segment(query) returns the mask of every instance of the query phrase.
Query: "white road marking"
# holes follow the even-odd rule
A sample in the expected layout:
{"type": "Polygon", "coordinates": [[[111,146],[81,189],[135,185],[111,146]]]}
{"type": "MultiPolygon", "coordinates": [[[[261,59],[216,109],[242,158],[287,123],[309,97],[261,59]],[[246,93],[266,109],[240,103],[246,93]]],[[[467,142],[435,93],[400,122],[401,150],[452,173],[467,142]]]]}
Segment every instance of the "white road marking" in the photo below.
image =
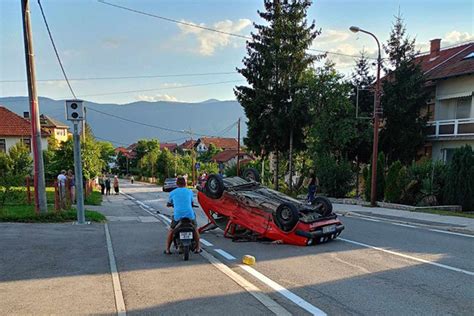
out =
{"type": "Polygon", "coordinates": [[[157,214],[160,218],[164,219],[167,223],[171,223],[172,221],[171,219],[161,214],[157,214]]]}
{"type": "Polygon", "coordinates": [[[235,260],[236,258],[227,252],[221,249],[214,249],[214,251],[216,251],[218,253],[222,256],[229,260],[235,260]]]}
{"type": "Polygon", "coordinates": [[[288,290],[279,284],[270,279],[256,270],[249,266],[241,264],[240,267],[241,268],[270,287],[286,298],[288,299],[303,309],[307,311],[313,315],[326,315],[326,313],[320,309],[306,301],[292,292],[288,290]]]}
{"type": "Polygon", "coordinates": [[[431,231],[447,234],[460,236],[465,237],[474,238],[474,235],[470,235],[466,234],[453,232],[441,230],[435,229],[428,229],[431,231]]]}
{"type": "Polygon", "coordinates": [[[277,315],[291,315],[288,311],[268,296],[261,291],[260,289],[224,264],[209,253],[204,250],[200,254],[206,259],[215,267],[230,278],[254,297],[272,312],[277,315]]]}
{"type": "Polygon", "coordinates": [[[412,225],[400,223],[396,223],[392,222],[393,225],[405,227],[412,228],[417,228],[417,227],[412,225]]]}
{"type": "Polygon", "coordinates": [[[359,217],[362,219],[368,221],[376,222],[380,222],[382,221],[374,219],[368,218],[359,217]]]}
{"type": "Polygon", "coordinates": [[[340,240],[353,244],[369,248],[387,253],[397,256],[405,258],[435,266],[449,270],[466,274],[472,276],[474,276],[474,272],[454,267],[423,259],[415,257],[401,253],[393,251],[359,242],[339,237],[340,240]]]}
{"type": "Polygon", "coordinates": [[[210,247],[211,247],[214,245],[205,239],[201,238],[200,237],[200,242],[204,245],[210,247]]]}
{"type": "Polygon", "coordinates": [[[112,279],[114,291],[115,299],[117,314],[122,316],[126,316],[126,310],[122,291],[118,272],[116,264],[114,252],[109,231],[107,222],[104,226],[107,246],[109,258],[110,268],[112,279]]]}

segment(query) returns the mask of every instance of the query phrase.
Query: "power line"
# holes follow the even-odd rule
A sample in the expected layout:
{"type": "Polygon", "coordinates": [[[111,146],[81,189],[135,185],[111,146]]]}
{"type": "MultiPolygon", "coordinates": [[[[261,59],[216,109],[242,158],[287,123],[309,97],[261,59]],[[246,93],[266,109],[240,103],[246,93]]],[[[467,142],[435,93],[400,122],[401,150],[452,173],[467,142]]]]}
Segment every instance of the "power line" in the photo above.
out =
{"type": "MultiPolygon", "coordinates": [[[[128,76],[121,76],[99,77],[93,77],[73,78],[69,78],[70,81],[82,81],[105,80],[118,80],[125,79],[158,78],[181,77],[205,76],[220,75],[239,74],[234,70],[233,72],[221,72],[199,73],[193,73],[175,74],[153,75],[128,76]]],[[[47,79],[35,80],[38,82],[65,81],[64,79],[53,78],[55,79],[47,79]]],[[[0,82],[7,83],[20,82],[24,82],[27,80],[0,80],[0,82]]]]}
{"type": "Polygon", "coordinates": [[[50,30],[44,11],[42,6],[40,0],[37,0],[38,4],[40,8],[41,13],[52,45],[55,52],[56,57],[59,64],[65,80],[66,81],[70,91],[74,98],[74,99],[78,99],[77,98],[72,88],[67,76],[61,60],[50,30]]]}
{"type": "Polygon", "coordinates": [[[231,83],[244,82],[244,80],[234,80],[232,81],[226,81],[214,82],[198,84],[188,85],[178,86],[174,87],[158,88],[147,89],[133,90],[121,91],[105,93],[95,94],[80,95],[80,97],[102,96],[108,95],[123,94],[134,93],[139,92],[158,91],[160,90],[177,89],[194,87],[205,86],[222,84],[231,83]]]}
{"type": "MultiPolygon", "coordinates": [[[[177,20],[142,11],[127,7],[107,2],[103,0],[96,0],[100,3],[121,9],[143,15],[163,20],[165,21],[201,29],[208,31],[222,34],[239,38],[248,40],[252,40],[252,37],[244,35],[222,31],[220,30],[192,23],[177,20]]],[[[356,58],[360,57],[360,56],[341,53],[328,51],[317,49],[308,48],[308,50],[323,53],[356,58]]],[[[369,57],[369,59],[375,59],[377,58],[369,57]]]]}

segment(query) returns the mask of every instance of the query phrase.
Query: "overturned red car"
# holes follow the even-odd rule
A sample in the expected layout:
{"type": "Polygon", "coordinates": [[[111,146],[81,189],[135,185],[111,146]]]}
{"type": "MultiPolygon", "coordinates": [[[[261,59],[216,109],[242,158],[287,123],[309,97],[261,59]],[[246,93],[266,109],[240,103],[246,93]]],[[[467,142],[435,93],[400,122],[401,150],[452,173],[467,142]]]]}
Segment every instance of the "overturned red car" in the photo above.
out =
{"type": "Polygon", "coordinates": [[[323,197],[316,197],[312,204],[307,204],[265,187],[260,184],[258,172],[254,169],[248,169],[242,173],[242,177],[236,177],[222,178],[218,175],[210,175],[202,188],[198,187],[198,200],[204,212],[209,219],[209,223],[198,229],[202,232],[219,227],[224,231],[224,236],[233,239],[243,238],[256,240],[267,239],[289,244],[304,246],[327,242],[339,236],[345,227],[333,212],[331,202],[323,197]]]}

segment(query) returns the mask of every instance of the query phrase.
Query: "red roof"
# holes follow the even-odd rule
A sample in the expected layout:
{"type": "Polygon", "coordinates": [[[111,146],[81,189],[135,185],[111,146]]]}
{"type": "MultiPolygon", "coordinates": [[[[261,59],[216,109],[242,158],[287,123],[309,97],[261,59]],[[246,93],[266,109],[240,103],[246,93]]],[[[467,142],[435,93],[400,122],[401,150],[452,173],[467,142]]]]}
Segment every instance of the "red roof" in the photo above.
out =
{"type": "MultiPolygon", "coordinates": [[[[218,162],[220,162],[224,163],[230,160],[235,157],[237,157],[237,150],[230,149],[232,150],[225,150],[219,153],[212,157],[212,160],[218,162]]],[[[246,156],[250,157],[250,160],[249,158],[243,159],[247,161],[253,160],[253,157],[245,152],[242,152],[241,150],[240,154],[241,158],[245,157],[246,156]]],[[[241,162],[243,161],[242,159],[241,162]]]]}
{"type": "MultiPolygon", "coordinates": [[[[31,126],[29,120],[26,119],[20,116],[6,108],[7,107],[0,106],[0,136],[8,136],[27,137],[31,137],[31,126]]],[[[49,136],[49,133],[42,128],[42,136],[45,137],[49,136]]]]}
{"type": "Polygon", "coordinates": [[[179,146],[175,143],[160,143],[160,150],[162,150],[166,148],[167,149],[171,152],[175,150],[179,146]]]}
{"type": "Polygon", "coordinates": [[[184,143],[179,146],[182,149],[187,149],[189,150],[193,148],[196,143],[196,141],[194,140],[186,140],[184,143]]]}
{"type": "Polygon", "coordinates": [[[428,80],[440,79],[450,77],[470,74],[474,73],[474,58],[465,59],[466,56],[474,52],[474,41],[457,46],[439,50],[438,55],[433,57],[433,55],[429,53],[416,57],[415,61],[420,62],[420,66],[427,76],[428,80]]]}
{"type": "Polygon", "coordinates": [[[204,143],[208,148],[210,144],[212,144],[218,148],[221,148],[225,150],[230,149],[237,149],[238,147],[238,143],[237,139],[233,138],[212,138],[204,137],[199,139],[200,142],[204,143]]]}
{"type": "Polygon", "coordinates": [[[118,155],[120,153],[124,156],[130,159],[135,157],[136,155],[135,153],[126,148],[122,147],[119,147],[115,148],[115,153],[118,155]]]}

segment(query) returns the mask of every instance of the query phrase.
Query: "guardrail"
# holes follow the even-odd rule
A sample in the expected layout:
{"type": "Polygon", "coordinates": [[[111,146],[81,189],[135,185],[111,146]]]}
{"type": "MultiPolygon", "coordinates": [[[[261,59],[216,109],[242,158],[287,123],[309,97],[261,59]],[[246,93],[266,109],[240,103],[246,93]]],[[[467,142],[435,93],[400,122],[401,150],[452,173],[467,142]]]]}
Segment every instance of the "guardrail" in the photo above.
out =
{"type": "Polygon", "coordinates": [[[428,137],[463,136],[474,136],[474,118],[469,118],[465,119],[461,119],[443,120],[432,121],[428,122],[427,127],[428,132],[427,133],[428,137]]]}

